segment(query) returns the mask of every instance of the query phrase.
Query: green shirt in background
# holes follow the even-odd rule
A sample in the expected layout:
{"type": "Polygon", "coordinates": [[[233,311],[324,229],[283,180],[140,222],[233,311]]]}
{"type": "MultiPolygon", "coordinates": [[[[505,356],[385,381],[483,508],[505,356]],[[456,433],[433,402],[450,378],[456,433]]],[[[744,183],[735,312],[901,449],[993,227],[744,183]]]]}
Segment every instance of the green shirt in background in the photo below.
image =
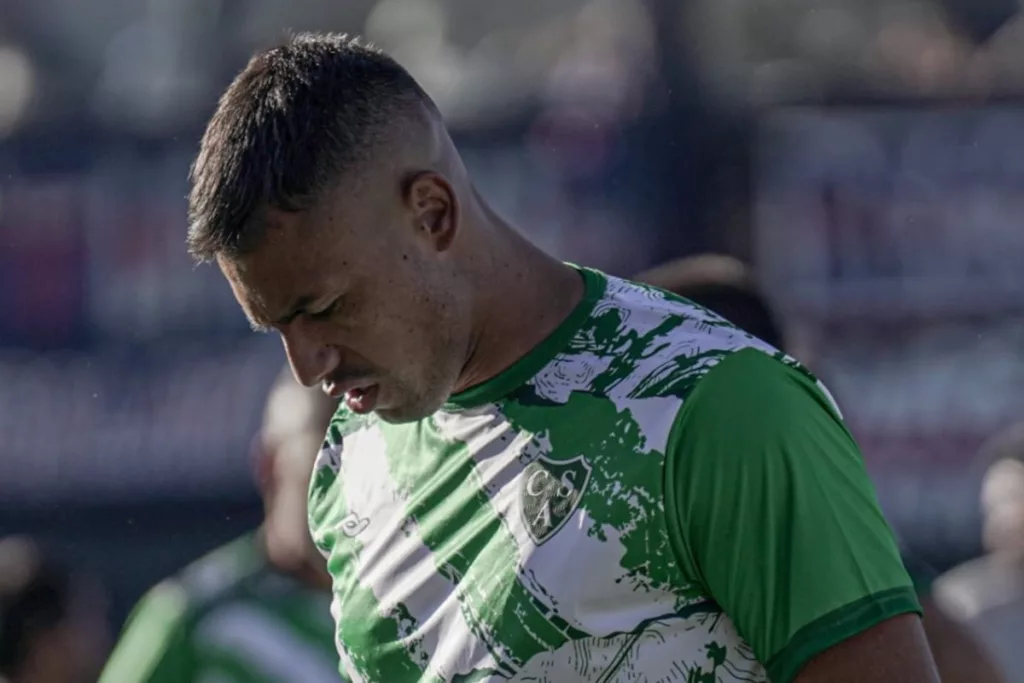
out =
{"type": "Polygon", "coordinates": [[[341,409],[332,423],[310,489],[310,528],[335,580],[334,610],[342,665],[357,681],[389,683],[509,681],[614,683],[633,679],[703,683],[735,681],[789,683],[812,656],[883,621],[920,608],[858,451],[827,392],[803,367],[703,309],[654,289],[582,269],[587,294],[575,312],[541,345],[489,382],[454,397],[440,412],[416,423],[396,425],[341,409]]]}
{"type": "Polygon", "coordinates": [[[251,534],[223,547],[187,567],[179,576],[156,585],[135,607],[99,683],[340,683],[328,597],[274,571],[263,554],[257,536],[251,534]]]}

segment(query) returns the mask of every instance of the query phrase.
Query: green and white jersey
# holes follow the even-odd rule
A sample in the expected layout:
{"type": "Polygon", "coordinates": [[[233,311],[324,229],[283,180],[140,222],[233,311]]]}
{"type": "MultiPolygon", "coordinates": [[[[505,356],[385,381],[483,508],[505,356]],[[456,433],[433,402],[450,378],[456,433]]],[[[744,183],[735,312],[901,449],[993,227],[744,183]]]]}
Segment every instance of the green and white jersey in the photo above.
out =
{"type": "Polygon", "coordinates": [[[453,397],[439,413],[415,423],[395,425],[341,409],[332,422],[310,486],[310,528],[334,578],[333,606],[342,667],[353,680],[382,683],[512,681],[552,683],[790,681],[812,656],[888,618],[920,609],[855,444],[827,393],[804,368],[707,311],[657,290],[585,270],[586,295],[575,311],[550,337],[493,380],[453,397]]]}
{"type": "Polygon", "coordinates": [[[338,675],[329,597],[271,569],[255,536],[247,536],[217,550],[186,568],[177,578],[163,582],[151,590],[134,609],[99,683],[340,683],[344,680],[338,675]]]}

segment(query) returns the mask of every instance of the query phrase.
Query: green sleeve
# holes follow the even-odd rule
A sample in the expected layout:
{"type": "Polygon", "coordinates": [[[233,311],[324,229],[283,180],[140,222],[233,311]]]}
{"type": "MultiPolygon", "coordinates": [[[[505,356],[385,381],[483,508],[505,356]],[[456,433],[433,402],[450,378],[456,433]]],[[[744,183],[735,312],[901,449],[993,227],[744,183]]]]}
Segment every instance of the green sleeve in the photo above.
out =
{"type": "Polygon", "coordinates": [[[933,586],[936,576],[936,572],[926,563],[912,554],[904,551],[902,556],[905,567],[911,579],[916,592],[920,598],[928,597],[932,592],[933,586]]]}
{"type": "Polygon", "coordinates": [[[896,615],[921,611],[893,535],[882,515],[858,447],[813,377],[757,350],[746,349],[725,358],[700,381],[682,407],[671,435],[666,464],[666,499],[670,537],[684,572],[698,581],[735,624],[775,683],[788,683],[817,654],[896,615]]]}
{"type": "Polygon", "coordinates": [[[174,582],[165,582],[152,589],[134,609],[98,683],[187,683],[193,680],[193,658],[187,622],[188,612],[188,600],[182,588],[174,582]]]}

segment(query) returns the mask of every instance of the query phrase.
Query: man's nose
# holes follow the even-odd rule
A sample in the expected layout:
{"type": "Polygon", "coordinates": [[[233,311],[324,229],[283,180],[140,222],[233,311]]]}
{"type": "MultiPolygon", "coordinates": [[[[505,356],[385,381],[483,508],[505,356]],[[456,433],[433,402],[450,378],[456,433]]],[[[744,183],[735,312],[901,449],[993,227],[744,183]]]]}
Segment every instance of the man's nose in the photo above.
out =
{"type": "Polygon", "coordinates": [[[312,387],[317,385],[335,371],[340,361],[339,353],[336,348],[311,335],[305,334],[293,324],[287,328],[280,330],[289,363],[298,382],[307,387],[312,387]]]}

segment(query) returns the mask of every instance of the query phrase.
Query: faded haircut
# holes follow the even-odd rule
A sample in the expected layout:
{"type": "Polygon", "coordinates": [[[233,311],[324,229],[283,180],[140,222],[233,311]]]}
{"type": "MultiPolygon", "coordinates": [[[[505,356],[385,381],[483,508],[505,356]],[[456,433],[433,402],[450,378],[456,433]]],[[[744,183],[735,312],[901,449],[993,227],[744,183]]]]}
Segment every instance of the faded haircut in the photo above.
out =
{"type": "Polygon", "coordinates": [[[247,253],[258,246],[265,230],[261,216],[268,208],[295,213],[308,209],[345,174],[367,161],[396,124],[422,106],[437,111],[427,94],[401,65],[378,49],[349,36],[336,34],[299,34],[277,46],[256,54],[223,94],[208,125],[190,173],[188,250],[197,261],[212,261],[219,253],[231,256],[247,253]]]}

